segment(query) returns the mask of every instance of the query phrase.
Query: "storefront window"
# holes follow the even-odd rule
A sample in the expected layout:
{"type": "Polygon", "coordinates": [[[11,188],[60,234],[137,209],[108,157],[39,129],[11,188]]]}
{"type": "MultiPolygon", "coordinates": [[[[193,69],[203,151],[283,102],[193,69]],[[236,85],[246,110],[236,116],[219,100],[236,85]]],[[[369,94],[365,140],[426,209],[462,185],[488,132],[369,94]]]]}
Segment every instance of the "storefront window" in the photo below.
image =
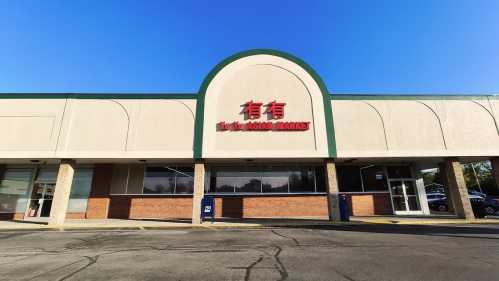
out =
{"type": "Polygon", "coordinates": [[[178,194],[191,194],[193,193],[194,183],[194,175],[193,168],[187,167],[178,167],[177,169],[176,180],[176,184],[175,193],[178,194]]]}
{"type": "Polygon", "coordinates": [[[193,167],[183,167],[167,166],[165,167],[147,167],[145,173],[143,191],[144,194],[192,194],[193,190],[193,167]]]}
{"type": "Polygon", "coordinates": [[[143,194],[157,194],[174,193],[175,183],[175,172],[171,170],[161,167],[148,167],[145,174],[144,181],[143,194]]]}
{"type": "Polygon", "coordinates": [[[89,168],[83,168],[79,169],[76,169],[72,184],[69,203],[68,206],[68,212],[85,212],[87,207],[87,203],[89,194],[90,194],[93,174],[93,169],[89,168]]]}
{"type": "Polygon", "coordinates": [[[211,167],[209,186],[207,189],[211,193],[301,193],[307,193],[324,192],[325,188],[323,173],[317,172],[323,167],[284,167],[262,166],[256,166],[252,167],[211,167]]]}
{"type": "Polygon", "coordinates": [[[387,192],[388,190],[387,178],[385,174],[384,166],[372,165],[357,166],[355,165],[346,165],[344,166],[337,166],[337,175],[339,188],[340,192],[387,192]]]}
{"type": "MultiPolygon", "coordinates": [[[[0,172],[0,212],[19,212],[24,213],[28,207],[29,202],[28,216],[48,216],[51,207],[56,185],[58,169],[55,167],[42,167],[37,170],[37,175],[32,183],[35,168],[8,168],[0,172]]],[[[73,179],[68,206],[68,212],[86,212],[88,196],[91,188],[93,169],[89,168],[76,168],[73,179]]]]}
{"type": "Polygon", "coordinates": [[[33,169],[24,169],[8,168],[0,172],[0,213],[5,212],[11,213],[16,212],[20,212],[24,213],[26,209],[28,198],[28,191],[30,186],[33,173],[33,169]]]}
{"type": "Polygon", "coordinates": [[[274,171],[266,171],[262,173],[262,191],[265,193],[280,193],[289,191],[289,173],[286,171],[281,171],[278,170],[274,171]]]}
{"type": "Polygon", "coordinates": [[[372,166],[365,166],[360,168],[361,172],[362,180],[364,191],[387,191],[388,187],[387,180],[382,166],[370,165],[372,166]]]}
{"type": "Polygon", "coordinates": [[[298,169],[290,172],[289,178],[289,182],[290,192],[294,193],[307,192],[315,192],[315,176],[313,168],[304,168],[302,169],[298,169]]]}
{"type": "Polygon", "coordinates": [[[362,187],[362,183],[360,175],[360,166],[337,166],[337,176],[339,188],[339,192],[361,192],[363,191],[362,187]]]}
{"type": "Polygon", "coordinates": [[[387,170],[388,176],[390,179],[401,178],[412,178],[412,174],[411,171],[410,166],[387,166],[387,170]]]}

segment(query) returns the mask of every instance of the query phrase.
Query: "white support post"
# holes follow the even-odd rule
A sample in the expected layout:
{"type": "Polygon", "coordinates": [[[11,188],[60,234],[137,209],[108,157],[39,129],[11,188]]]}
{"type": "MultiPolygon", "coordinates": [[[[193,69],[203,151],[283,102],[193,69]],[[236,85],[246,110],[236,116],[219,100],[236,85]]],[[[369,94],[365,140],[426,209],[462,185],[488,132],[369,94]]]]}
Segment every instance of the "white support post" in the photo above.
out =
{"type": "Polygon", "coordinates": [[[192,224],[198,225],[201,224],[201,201],[204,195],[205,171],[205,165],[203,161],[196,161],[194,165],[194,191],[193,195],[192,218],[192,224]]]}
{"type": "Polygon", "coordinates": [[[75,162],[73,160],[63,159],[60,164],[53,198],[48,225],[60,225],[64,224],[68,206],[72,182],[73,180],[75,166],[75,162]]]}
{"type": "Polygon", "coordinates": [[[336,168],[335,164],[332,159],[328,159],[325,161],[326,177],[327,190],[328,196],[327,195],[328,206],[328,210],[329,220],[333,222],[340,222],[339,195],[339,191],[337,179],[336,168]]]}

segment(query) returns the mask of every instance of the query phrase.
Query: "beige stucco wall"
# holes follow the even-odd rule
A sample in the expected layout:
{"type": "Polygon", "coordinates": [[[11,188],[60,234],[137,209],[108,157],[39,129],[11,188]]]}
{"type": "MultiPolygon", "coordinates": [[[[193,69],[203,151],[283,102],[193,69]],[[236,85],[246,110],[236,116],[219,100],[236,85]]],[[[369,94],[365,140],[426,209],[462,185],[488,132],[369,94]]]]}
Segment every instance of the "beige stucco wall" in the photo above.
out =
{"type": "MultiPolygon", "coordinates": [[[[193,159],[193,153],[196,99],[170,99],[152,98],[136,99],[121,97],[105,99],[77,98],[2,98],[0,100],[0,126],[2,133],[0,140],[0,159],[72,158],[77,159],[193,159]]],[[[278,56],[259,54],[241,58],[229,63],[216,74],[206,88],[203,111],[202,157],[210,159],[273,158],[328,158],[326,125],[322,92],[313,77],[297,63],[278,56]],[[250,100],[263,103],[261,118],[253,121],[301,121],[310,122],[309,131],[221,131],[216,128],[217,122],[248,122],[242,112],[244,104],[250,100]],[[265,111],[265,104],[274,101],[286,103],[284,119],[270,120],[265,111]]],[[[460,98],[386,99],[368,97],[364,99],[335,99],[331,101],[333,118],[326,122],[334,122],[337,156],[344,158],[371,157],[433,157],[456,156],[499,156],[499,101],[497,97],[460,98]]]]}
{"type": "Polygon", "coordinates": [[[58,99],[0,99],[0,124],[3,136],[0,140],[0,158],[188,158],[192,158],[193,152],[195,100],[151,99],[58,99]]]}
{"type": "Polygon", "coordinates": [[[66,99],[0,99],[0,125],[2,138],[0,136],[0,157],[9,158],[14,158],[31,157],[35,155],[38,157],[53,157],[55,152],[62,122],[66,99]]]}
{"type": "Polygon", "coordinates": [[[209,85],[206,91],[204,113],[203,158],[252,158],[291,157],[328,157],[323,98],[319,87],[309,73],[293,62],[279,57],[268,55],[254,55],[237,60],[229,64],[216,75],[209,85]],[[217,131],[216,124],[221,121],[231,122],[235,121],[246,122],[245,116],[242,112],[244,104],[250,100],[263,103],[262,110],[262,117],[256,121],[272,121],[265,113],[267,103],[274,101],[286,103],[285,108],[285,115],[283,119],[274,121],[303,121],[310,122],[310,130],[304,131],[217,131]]]}
{"type": "Polygon", "coordinates": [[[485,98],[476,100],[454,99],[443,99],[401,100],[332,100],[332,106],[338,157],[393,157],[416,156],[494,156],[499,155],[499,132],[497,124],[499,103],[497,99],[485,98]]]}

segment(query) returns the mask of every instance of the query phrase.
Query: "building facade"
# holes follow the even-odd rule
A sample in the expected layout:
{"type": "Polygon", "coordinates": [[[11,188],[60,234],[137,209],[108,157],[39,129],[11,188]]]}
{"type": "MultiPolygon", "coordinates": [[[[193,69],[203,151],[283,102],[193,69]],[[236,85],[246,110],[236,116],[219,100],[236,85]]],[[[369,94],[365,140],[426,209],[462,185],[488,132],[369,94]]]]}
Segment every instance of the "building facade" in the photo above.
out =
{"type": "Polygon", "coordinates": [[[197,94],[139,94],[4,94],[0,96],[0,122],[3,134],[0,140],[0,219],[25,219],[47,217],[50,224],[60,224],[67,218],[187,218],[199,224],[200,202],[205,193],[216,197],[216,217],[256,218],[329,216],[333,220],[338,219],[338,196],[346,194],[352,215],[429,214],[424,185],[420,172],[424,168],[441,167],[453,208],[458,217],[473,219],[460,162],[491,159],[497,180],[499,177],[499,98],[495,96],[454,96],[330,95],[317,73],[303,61],[289,54],[271,50],[251,50],[227,58],[209,73],[197,94]]]}

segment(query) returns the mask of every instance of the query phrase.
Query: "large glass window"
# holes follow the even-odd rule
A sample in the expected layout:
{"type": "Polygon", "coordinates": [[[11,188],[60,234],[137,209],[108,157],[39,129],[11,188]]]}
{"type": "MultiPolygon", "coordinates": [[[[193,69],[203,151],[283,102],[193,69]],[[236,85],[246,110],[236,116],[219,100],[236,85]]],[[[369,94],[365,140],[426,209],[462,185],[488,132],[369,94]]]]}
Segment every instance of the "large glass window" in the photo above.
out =
{"type": "Polygon", "coordinates": [[[178,194],[191,194],[193,193],[194,185],[194,175],[193,168],[189,167],[179,167],[177,168],[176,179],[176,184],[175,193],[178,194]]]}
{"type": "Polygon", "coordinates": [[[337,166],[337,176],[339,188],[339,192],[361,192],[363,191],[362,187],[362,183],[360,173],[360,166],[337,166]]]}
{"type": "Polygon", "coordinates": [[[193,167],[184,167],[166,166],[164,167],[147,167],[145,171],[143,193],[146,194],[193,194],[193,167]]]}
{"type": "Polygon", "coordinates": [[[388,177],[392,179],[399,178],[412,178],[412,174],[411,171],[410,166],[387,166],[387,169],[388,177]]]}
{"type": "Polygon", "coordinates": [[[301,167],[267,166],[253,166],[249,167],[211,167],[209,186],[207,189],[210,193],[274,193],[304,193],[325,192],[325,187],[324,177],[322,172],[322,166],[318,167],[312,166],[301,167]]]}
{"type": "Polygon", "coordinates": [[[288,192],[289,188],[289,175],[288,171],[275,169],[274,171],[264,171],[262,174],[262,192],[267,193],[271,193],[288,192]]]}
{"type": "Polygon", "coordinates": [[[0,212],[7,212],[11,213],[16,212],[25,212],[27,204],[28,191],[30,186],[33,174],[33,169],[26,169],[8,168],[0,172],[0,212]]]}
{"type": "Polygon", "coordinates": [[[145,174],[144,181],[143,194],[157,194],[174,193],[175,185],[175,172],[169,169],[161,167],[148,167],[145,174]]]}
{"type": "Polygon", "coordinates": [[[70,195],[70,199],[68,205],[68,212],[85,212],[87,208],[87,204],[89,195],[91,190],[92,179],[93,175],[93,169],[89,168],[83,168],[79,169],[76,169],[72,184],[70,195]]]}
{"type": "Polygon", "coordinates": [[[301,168],[290,171],[289,182],[290,192],[294,193],[307,192],[315,192],[315,169],[311,168],[301,168]]]}
{"type": "Polygon", "coordinates": [[[385,169],[383,166],[375,165],[365,165],[361,166],[355,165],[337,165],[337,178],[340,192],[377,192],[381,191],[384,192],[388,191],[387,177],[385,173],[385,169]]]}
{"type": "Polygon", "coordinates": [[[388,186],[386,177],[382,166],[372,165],[368,166],[360,167],[362,179],[364,191],[388,191],[388,186]]]}

